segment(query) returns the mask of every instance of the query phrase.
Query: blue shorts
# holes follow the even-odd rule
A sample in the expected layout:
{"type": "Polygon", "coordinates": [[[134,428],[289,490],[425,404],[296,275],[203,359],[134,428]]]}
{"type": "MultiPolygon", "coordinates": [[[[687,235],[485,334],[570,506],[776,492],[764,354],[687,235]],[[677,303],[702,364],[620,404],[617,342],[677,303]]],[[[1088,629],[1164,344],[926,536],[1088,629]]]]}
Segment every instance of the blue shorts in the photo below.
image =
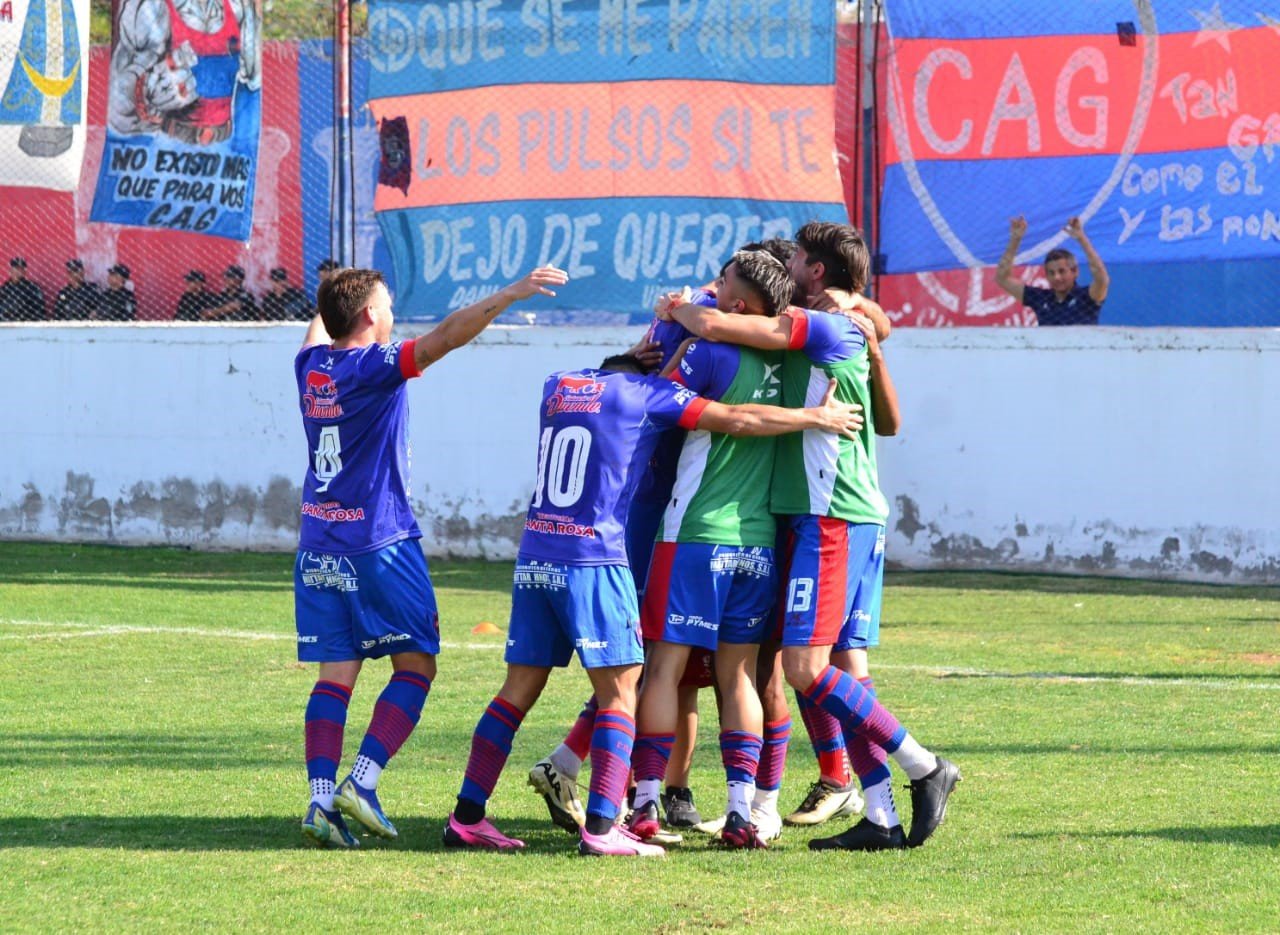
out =
{"type": "Polygon", "coordinates": [[[373,658],[410,651],[438,655],[440,642],[437,605],[424,554],[418,539],[406,539],[376,551],[355,555],[331,555],[299,549],[295,562],[295,615],[300,662],[336,662],[373,658]]]}
{"type": "Polygon", "coordinates": [[[642,664],[643,655],[639,634],[639,616],[634,581],[627,565],[575,566],[520,557],[516,562],[505,662],[512,664],[546,668],[567,666],[576,648],[584,669],[642,664]]]}
{"type": "Polygon", "coordinates": [[[764,638],[777,587],[773,548],[661,542],[655,545],[641,613],[643,638],[715,650],[718,643],[759,644],[764,638]]]}
{"type": "Polygon", "coordinates": [[[830,645],[835,650],[864,649],[878,645],[883,582],[885,529],[880,524],[856,524],[837,519],[809,515],[790,518],[786,586],[782,634],[783,646],[830,645]]]}

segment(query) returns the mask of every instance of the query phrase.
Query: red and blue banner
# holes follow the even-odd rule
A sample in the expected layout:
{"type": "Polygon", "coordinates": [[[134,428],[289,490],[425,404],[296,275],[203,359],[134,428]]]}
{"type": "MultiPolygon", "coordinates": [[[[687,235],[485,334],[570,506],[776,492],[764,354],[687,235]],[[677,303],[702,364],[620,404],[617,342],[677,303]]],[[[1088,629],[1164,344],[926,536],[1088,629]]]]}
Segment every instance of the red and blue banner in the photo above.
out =
{"type": "Polygon", "coordinates": [[[397,301],[405,314],[441,312],[470,303],[541,262],[565,267],[576,284],[560,297],[576,307],[628,312],[649,307],[658,290],[711,280],[736,246],[750,240],[789,234],[809,219],[847,219],[835,158],[835,9],[829,1],[795,0],[751,6],[750,16],[726,0],[658,5],[602,0],[591,6],[536,0],[504,8],[496,4],[461,5],[385,0],[370,5],[370,106],[380,128],[383,160],[374,202],[396,267],[397,301]]]}
{"type": "Polygon", "coordinates": [[[133,0],[116,4],[108,95],[107,135],[91,218],[95,221],[216,236],[244,242],[250,239],[262,109],[261,0],[216,0],[208,4],[188,0],[133,0]]]}
{"type": "Polygon", "coordinates": [[[1219,0],[1194,5],[1106,0],[1076,3],[990,3],[965,5],[963,16],[946,0],[887,0],[885,8],[889,48],[883,80],[886,90],[884,182],[880,204],[882,269],[890,273],[975,269],[996,264],[1008,241],[1010,216],[1025,215],[1030,225],[1017,264],[1038,263],[1055,246],[1073,247],[1062,228],[1070,217],[1079,216],[1107,265],[1250,260],[1280,255],[1280,111],[1270,66],[1280,54],[1280,21],[1242,0],[1219,0]]]}

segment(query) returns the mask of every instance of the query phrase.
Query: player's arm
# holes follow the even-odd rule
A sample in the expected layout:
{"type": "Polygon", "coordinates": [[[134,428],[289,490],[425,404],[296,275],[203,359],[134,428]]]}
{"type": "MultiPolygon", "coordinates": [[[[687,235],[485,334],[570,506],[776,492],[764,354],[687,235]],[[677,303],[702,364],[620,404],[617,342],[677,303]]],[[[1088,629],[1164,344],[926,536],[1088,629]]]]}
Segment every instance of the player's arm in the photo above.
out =
{"type": "Polygon", "coordinates": [[[682,325],[695,336],[724,343],[729,343],[765,350],[784,350],[789,347],[792,330],[792,320],[783,314],[773,318],[756,315],[746,315],[721,312],[717,309],[691,304],[684,304],[670,310],[669,317],[682,325]]]}
{"type": "Polygon", "coordinates": [[[1109,288],[1109,275],[1102,260],[1084,231],[1083,224],[1077,216],[1068,221],[1066,228],[1068,234],[1078,242],[1087,260],[1091,275],[1091,281],[1088,291],[1094,302],[1100,305],[1105,301],[1109,288]]]}
{"type": "Polygon", "coordinates": [[[326,329],[320,313],[316,313],[311,320],[306,331],[302,344],[303,348],[319,344],[332,344],[332,339],[326,329]]]}
{"type": "Polygon", "coordinates": [[[1018,216],[1010,220],[1010,236],[1007,246],[996,267],[995,279],[998,286],[1012,296],[1021,303],[1024,297],[1024,283],[1012,276],[1012,266],[1020,244],[1027,230],[1027,223],[1024,217],[1018,216]]]}
{"type": "Polygon", "coordinates": [[[835,400],[836,380],[831,380],[820,406],[801,409],[793,409],[757,404],[728,405],[710,400],[698,416],[696,429],[736,436],[770,436],[811,429],[816,429],[854,439],[864,423],[860,406],[835,400]]]}
{"type": "Polygon", "coordinates": [[[876,338],[882,342],[888,338],[892,330],[892,324],[880,305],[859,293],[853,293],[835,289],[827,289],[815,296],[810,298],[807,307],[815,310],[836,312],[844,315],[856,323],[859,316],[870,320],[874,325],[876,338]]]}
{"type": "Polygon", "coordinates": [[[853,313],[850,318],[863,334],[867,345],[871,402],[876,434],[880,436],[894,436],[901,430],[901,417],[897,396],[877,334],[876,326],[869,318],[853,313]]]}
{"type": "Polygon", "coordinates": [[[518,281],[507,286],[481,301],[452,313],[430,332],[419,337],[414,344],[414,360],[419,373],[450,352],[470,342],[503,311],[515,302],[537,295],[555,296],[552,286],[562,285],[568,281],[567,272],[552,266],[538,267],[518,281]]]}
{"type": "Polygon", "coordinates": [[[675,372],[688,350],[698,339],[693,336],[684,340],[679,346],[669,362],[662,370],[659,375],[668,378],[675,372]]]}

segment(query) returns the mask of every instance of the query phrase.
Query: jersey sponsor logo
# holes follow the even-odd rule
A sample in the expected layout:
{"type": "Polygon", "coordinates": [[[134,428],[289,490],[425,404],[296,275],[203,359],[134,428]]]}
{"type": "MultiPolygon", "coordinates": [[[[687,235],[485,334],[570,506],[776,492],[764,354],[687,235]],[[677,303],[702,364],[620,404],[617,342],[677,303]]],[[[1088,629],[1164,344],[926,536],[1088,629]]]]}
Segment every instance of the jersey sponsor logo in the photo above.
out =
{"type": "MultiPolygon", "coordinates": [[[[359,583],[357,573],[347,557],[308,552],[303,553],[300,570],[300,575],[303,585],[307,587],[325,588],[348,592],[359,591],[359,583]]],[[[314,641],[314,637],[310,640],[299,637],[299,642],[314,641]]]]}
{"type": "Polygon", "coordinates": [[[548,520],[531,518],[526,520],[524,528],[526,531],[558,535],[566,535],[581,538],[596,538],[596,529],[591,526],[568,522],[555,522],[548,520]]]}
{"type": "Polygon", "coordinates": [[[579,377],[561,376],[554,391],[547,399],[547,417],[563,412],[595,414],[601,411],[601,397],[605,388],[605,383],[590,377],[579,377]]]}
{"type": "Polygon", "coordinates": [[[398,366],[398,360],[402,341],[397,343],[386,345],[383,352],[384,356],[384,362],[389,366],[398,366]]]}
{"type": "Polygon", "coordinates": [[[366,520],[365,513],[362,507],[352,508],[343,507],[337,503],[332,501],[318,504],[305,502],[301,504],[301,514],[307,516],[329,522],[353,522],[366,520]]]}
{"type": "Polygon", "coordinates": [[[331,419],[340,417],[344,412],[338,401],[338,391],[337,384],[329,374],[314,370],[309,370],[306,376],[306,389],[303,396],[304,410],[304,417],[318,419],[331,419]]]}
{"type": "Polygon", "coordinates": [[[675,391],[674,398],[675,402],[680,405],[688,405],[693,399],[697,398],[697,393],[692,390],[685,388],[680,388],[675,391]]]}

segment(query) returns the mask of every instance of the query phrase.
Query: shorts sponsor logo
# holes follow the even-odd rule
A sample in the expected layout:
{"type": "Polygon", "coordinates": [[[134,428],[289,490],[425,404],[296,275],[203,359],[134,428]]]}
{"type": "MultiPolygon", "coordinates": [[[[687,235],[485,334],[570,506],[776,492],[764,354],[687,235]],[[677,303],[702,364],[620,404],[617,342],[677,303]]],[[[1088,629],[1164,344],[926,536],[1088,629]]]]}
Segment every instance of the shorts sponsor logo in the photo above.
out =
{"type": "Polygon", "coordinates": [[[347,592],[359,591],[359,581],[353,565],[347,557],[308,552],[303,553],[300,571],[300,575],[303,585],[307,587],[326,588],[347,592]]]}
{"type": "Polygon", "coordinates": [[[596,414],[600,412],[602,407],[601,398],[605,388],[605,383],[590,377],[573,377],[565,375],[561,376],[553,393],[547,398],[546,407],[547,417],[563,412],[596,414]]]}
{"type": "Polygon", "coordinates": [[[855,623],[869,623],[871,620],[871,616],[868,612],[861,610],[854,610],[852,614],[852,618],[855,623]]]}
{"type": "Polygon", "coordinates": [[[740,574],[758,578],[767,578],[773,574],[774,564],[771,555],[759,547],[752,547],[738,551],[720,551],[712,555],[710,562],[710,571],[714,574],[740,574]]]}
{"type": "Polygon", "coordinates": [[[688,615],[685,620],[685,626],[689,627],[709,630],[714,631],[718,630],[718,624],[712,621],[707,620],[698,615],[688,615]]]}
{"type": "Polygon", "coordinates": [[[362,650],[368,650],[373,648],[376,644],[376,640],[366,640],[361,642],[360,646],[362,650]]]}
{"type": "Polygon", "coordinates": [[[411,639],[410,635],[402,633],[392,633],[383,635],[376,640],[376,645],[386,645],[398,642],[407,641],[411,639]]]}
{"type": "Polygon", "coordinates": [[[296,641],[300,644],[318,644],[318,636],[312,635],[299,635],[296,641]]]}
{"type": "Polygon", "coordinates": [[[303,399],[305,417],[317,419],[335,419],[342,416],[343,410],[338,401],[338,389],[336,383],[328,373],[310,369],[306,375],[303,399]]]}
{"type": "Polygon", "coordinates": [[[579,638],[574,642],[577,648],[585,650],[603,650],[608,648],[608,640],[593,640],[586,638],[579,638]]]}
{"type": "Polygon", "coordinates": [[[683,625],[685,622],[685,616],[677,613],[669,613],[667,620],[668,625],[683,625]]]}
{"type": "Polygon", "coordinates": [[[568,587],[566,566],[545,562],[521,562],[516,565],[513,579],[515,587],[520,589],[539,588],[554,590],[563,590],[568,587]]]}

